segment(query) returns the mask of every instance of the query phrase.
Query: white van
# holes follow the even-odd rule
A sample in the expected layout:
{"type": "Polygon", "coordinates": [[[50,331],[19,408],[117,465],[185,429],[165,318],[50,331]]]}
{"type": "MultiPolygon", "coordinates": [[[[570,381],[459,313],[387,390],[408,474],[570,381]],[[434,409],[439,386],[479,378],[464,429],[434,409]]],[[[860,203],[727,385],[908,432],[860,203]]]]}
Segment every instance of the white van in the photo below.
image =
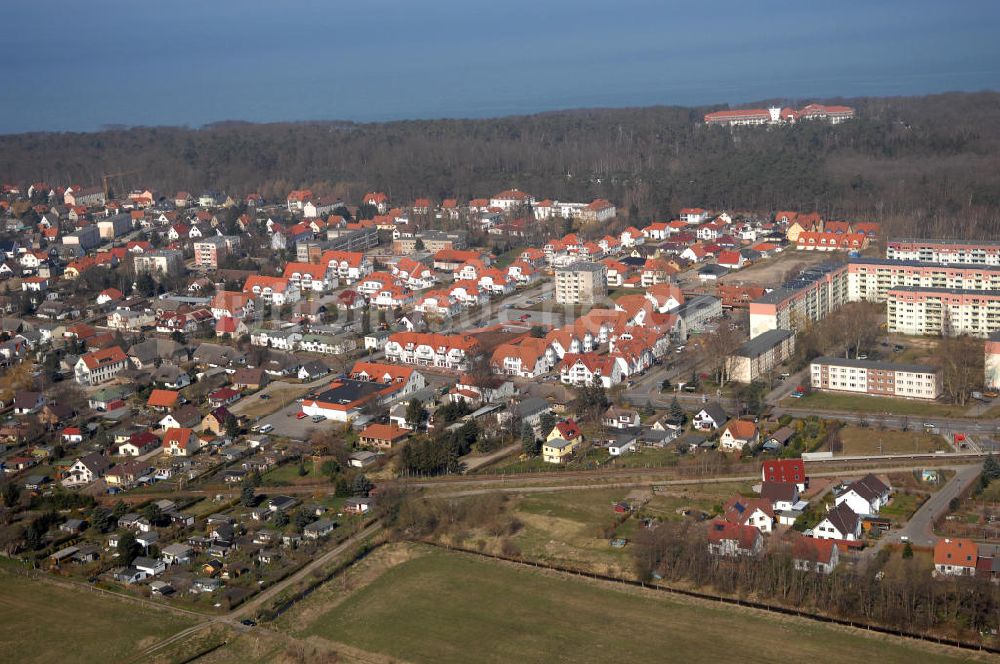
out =
{"type": "Polygon", "coordinates": [[[259,430],[260,433],[264,433],[265,434],[270,432],[274,430],[274,426],[270,424],[266,424],[262,426],[261,426],[259,430]]]}

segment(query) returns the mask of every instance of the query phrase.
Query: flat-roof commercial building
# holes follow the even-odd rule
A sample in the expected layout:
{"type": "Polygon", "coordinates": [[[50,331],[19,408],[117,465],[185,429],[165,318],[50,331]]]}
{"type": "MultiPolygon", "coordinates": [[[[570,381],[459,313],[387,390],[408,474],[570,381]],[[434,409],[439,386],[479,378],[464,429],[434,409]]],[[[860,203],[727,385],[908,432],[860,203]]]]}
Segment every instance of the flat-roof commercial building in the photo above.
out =
{"type": "Polygon", "coordinates": [[[936,335],[955,336],[965,334],[981,337],[986,337],[1000,330],[1000,291],[915,287],[896,287],[887,292],[887,330],[893,333],[912,335],[936,335]]]}
{"type": "Polygon", "coordinates": [[[742,345],[730,358],[730,376],[732,380],[742,383],[750,383],[762,377],[792,356],[795,346],[795,334],[790,330],[783,330],[779,329],[765,332],[751,339],[742,345]]]}
{"type": "Polygon", "coordinates": [[[941,375],[937,369],[929,365],[891,363],[875,361],[827,357],[819,357],[812,361],[810,369],[812,389],[857,393],[870,395],[932,400],[937,398],[941,391],[941,375]]]}
{"type": "Polygon", "coordinates": [[[604,264],[586,261],[579,261],[564,267],[557,268],[555,272],[555,301],[560,304],[597,304],[607,296],[607,269],[604,264]]]}

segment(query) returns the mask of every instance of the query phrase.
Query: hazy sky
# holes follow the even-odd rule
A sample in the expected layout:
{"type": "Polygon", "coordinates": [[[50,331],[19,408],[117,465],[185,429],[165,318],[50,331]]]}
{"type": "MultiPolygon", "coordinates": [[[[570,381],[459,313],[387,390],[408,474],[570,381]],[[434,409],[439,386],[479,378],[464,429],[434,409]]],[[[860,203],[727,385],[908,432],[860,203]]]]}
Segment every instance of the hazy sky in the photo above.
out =
{"type": "Polygon", "coordinates": [[[94,130],[107,123],[194,126],[225,119],[264,121],[323,119],[379,120],[409,118],[492,116],[572,107],[728,103],[762,99],[915,94],[956,90],[1000,89],[1000,0],[846,0],[839,3],[615,0],[508,0],[504,2],[389,0],[199,0],[6,0],[0,10],[3,21],[3,74],[0,78],[0,133],[40,130],[94,130]]]}

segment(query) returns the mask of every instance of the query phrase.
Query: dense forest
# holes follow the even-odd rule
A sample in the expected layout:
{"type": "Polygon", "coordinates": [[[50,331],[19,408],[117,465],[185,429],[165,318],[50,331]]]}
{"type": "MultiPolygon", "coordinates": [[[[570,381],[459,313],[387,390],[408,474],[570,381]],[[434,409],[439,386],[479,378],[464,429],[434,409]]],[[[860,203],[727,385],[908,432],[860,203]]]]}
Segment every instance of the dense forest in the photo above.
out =
{"type": "Polygon", "coordinates": [[[290,189],[306,187],[356,200],[368,189],[381,189],[401,203],[419,196],[472,198],[515,186],[544,197],[572,200],[610,199],[636,221],[665,217],[688,205],[741,210],[817,209],[829,217],[878,220],[894,232],[987,238],[1000,229],[1000,93],[955,93],[915,98],[872,98],[841,100],[857,108],[858,119],[836,127],[813,121],[794,126],[729,128],[705,126],[700,119],[709,108],[664,107],[580,110],[483,120],[408,121],[373,124],[334,122],[263,124],[228,122],[197,129],[140,127],[91,133],[39,133],[0,136],[0,177],[1,181],[100,184],[102,174],[127,173],[111,181],[119,187],[153,187],[162,192],[218,190],[236,194],[258,191],[268,198],[283,197],[290,189]]]}

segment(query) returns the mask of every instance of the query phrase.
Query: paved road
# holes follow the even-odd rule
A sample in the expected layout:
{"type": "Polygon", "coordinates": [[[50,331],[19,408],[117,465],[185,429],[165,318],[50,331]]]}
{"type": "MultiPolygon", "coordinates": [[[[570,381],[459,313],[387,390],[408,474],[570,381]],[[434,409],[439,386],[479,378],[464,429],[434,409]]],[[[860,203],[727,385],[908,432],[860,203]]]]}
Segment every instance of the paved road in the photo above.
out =
{"type": "Polygon", "coordinates": [[[783,413],[803,417],[815,415],[830,419],[836,419],[848,422],[858,423],[865,421],[870,424],[880,423],[889,428],[901,429],[905,426],[914,430],[922,428],[924,423],[933,424],[936,428],[969,433],[993,433],[997,431],[998,425],[997,420],[973,420],[961,418],[943,418],[935,416],[929,416],[922,419],[917,416],[894,415],[879,413],[862,413],[843,411],[820,410],[790,406],[784,406],[773,409],[773,417],[780,417],[783,413]]]}
{"type": "Polygon", "coordinates": [[[888,532],[873,549],[877,550],[890,543],[899,543],[903,537],[908,537],[910,542],[917,546],[933,546],[937,540],[933,533],[933,526],[936,520],[948,510],[950,502],[977,480],[982,469],[982,463],[972,465],[956,467],[956,475],[943,487],[933,494],[917,511],[911,518],[904,528],[888,532]]]}

